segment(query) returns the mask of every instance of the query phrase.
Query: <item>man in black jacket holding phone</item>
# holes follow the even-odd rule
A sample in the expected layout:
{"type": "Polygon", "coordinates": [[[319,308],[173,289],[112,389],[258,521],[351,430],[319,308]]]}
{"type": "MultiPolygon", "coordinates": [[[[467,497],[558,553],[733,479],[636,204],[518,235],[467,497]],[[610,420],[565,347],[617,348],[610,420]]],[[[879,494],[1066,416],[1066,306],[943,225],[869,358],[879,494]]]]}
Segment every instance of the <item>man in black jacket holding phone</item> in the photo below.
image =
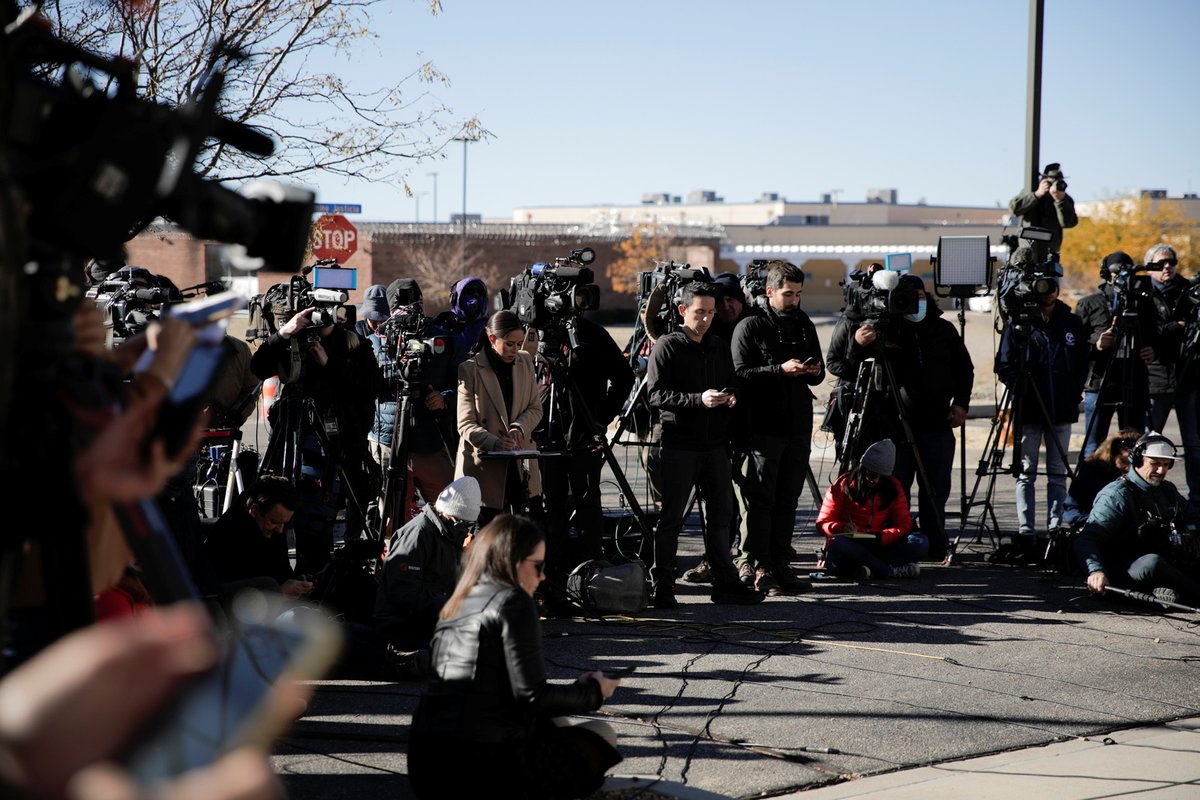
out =
{"type": "Polygon", "coordinates": [[[658,339],[650,356],[647,384],[651,406],[659,412],[662,429],[662,509],[653,544],[653,605],[661,610],[677,607],[674,591],[678,537],[685,517],[692,488],[697,487],[706,503],[705,554],[713,574],[712,602],[720,603],[757,603],[765,595],[740,583],[729,553],[729,521],[732,515],[730,486],[732,473],[729,451],[731,413],[735,403],[733,363],[727,343],[713,336],[705,337],[715,315],[716,291],[710,284],[694,281],[681,288],[676,307],[682,320],[679,329],[658,339]]]}
{"type": "Polygon", "coordinates": [[[767,304],[764,314],[742,320],[734,331],[733,356],[737,377],[743,388],[739,410],[740,424],[736,443],[739,456],[738,482],[744,517],[743,557],[754,568],[754,588],[771,595],[809,591],[812,583],[796,577],[789,565],[797,502],[807,474],[811,444],[814,396],[810,387],[821,383],[825,374],[816,328],[800,307],[804,276],[799,267],[780,259],[768,264],[766,287],[767,304]]]}

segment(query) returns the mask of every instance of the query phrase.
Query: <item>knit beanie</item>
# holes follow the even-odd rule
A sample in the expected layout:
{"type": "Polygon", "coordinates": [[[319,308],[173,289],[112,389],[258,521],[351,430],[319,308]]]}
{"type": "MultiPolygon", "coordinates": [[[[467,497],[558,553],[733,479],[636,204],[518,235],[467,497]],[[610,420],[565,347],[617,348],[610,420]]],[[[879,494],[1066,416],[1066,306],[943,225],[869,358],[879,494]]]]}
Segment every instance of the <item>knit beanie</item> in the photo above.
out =
{"type": "Polygon", "coordinates": [[[481,491],[477,480],[470,476],[464,476],[450,483],[437,498],[435,505],[435,509],[442,514],[467,522],[475,522],[478,518],[481,505],[481,491]]]}
{"type": "Polygon", "coordinates": [[[381,322],[386,321],[390,315],[386,297],[386,287],[382,285],[372,285],[365,290],[364,301],[360,307],[358,315],[360,319],[381,322]]]}
{"type": "Polygon", "coordinates": [[[896,448],[891,439],[884,439],[870,445],[861,457],[860,466],[864,469],[886,477],[892,475],[896,457],[896,448]]]}

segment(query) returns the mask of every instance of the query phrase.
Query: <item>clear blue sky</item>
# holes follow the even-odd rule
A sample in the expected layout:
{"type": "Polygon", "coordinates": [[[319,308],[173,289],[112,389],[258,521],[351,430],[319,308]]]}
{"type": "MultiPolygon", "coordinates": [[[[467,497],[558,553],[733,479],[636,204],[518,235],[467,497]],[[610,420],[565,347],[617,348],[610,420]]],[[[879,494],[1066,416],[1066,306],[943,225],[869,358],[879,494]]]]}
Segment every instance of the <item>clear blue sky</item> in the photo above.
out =
{"type": "MultiPolygon", "coordinates": [[[[518,206],[637,203],[643,193],[712,189],[729,202],[754,200],[762,191],[776,191],[791,200],[813,200],[836,188],[844,201],[862,201],[869,187],[897,188],[900,201],[990,206],[1005,203],[1023,184],[1028,3],[1023,0],[726,0],[500,0],[444,0],[443,14],[431,17],[423,0],[389,0],[372,17],[377,41],[358,49],[347,75],[405,74],[429,58],[453,81],[435,93],[460,116],[477,115],[495,138],[469,146],[467,211],[505,218],[518,206]]],[[[1200,190],[1200,93],[1194,49],[1200,36],[1200,0],[1046,0],[1041,162],[1062,161],[1075,199],[1089,201],[1140,188],[1167,189],[1171,196],[1200,190]]],[[[361,202],[364,220],[411,221],[417,204],[396,187],[337,181],[319,183],[320,202],[361,202]]],[[[412,165],[409,181],[415,192],[432,192],[431,171],[437,171],[439,220],[462,207],[462,144],[453,143],[436,160],[412,165]]],[[[421,221],[432,219],[433,197],[421,197],[421,221]]]]}

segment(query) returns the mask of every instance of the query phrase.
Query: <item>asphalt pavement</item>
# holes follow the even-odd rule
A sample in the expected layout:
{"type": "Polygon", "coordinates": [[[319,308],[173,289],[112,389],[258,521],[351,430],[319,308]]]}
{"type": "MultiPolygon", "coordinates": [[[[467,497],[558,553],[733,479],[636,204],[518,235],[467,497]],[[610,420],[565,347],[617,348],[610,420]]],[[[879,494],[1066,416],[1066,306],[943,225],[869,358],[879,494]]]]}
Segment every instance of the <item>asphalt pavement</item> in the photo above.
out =
{"type": "MultiPolygon", "coordinates": [[[[813,592],[746,607],[713,605],[702,587],[679,583],[679,609],[601,618],[544,619],[544,652],[551,679],[566,681],[589,669],[632,665],[636,669],[597,715],[614,725],[625,760],[612,771],[615,776],[642,776],[604,797],[979,798],[1194,798],[1200,795],[1200,702],[1198,616],[1088,595],[1082,580],[1039,568],[992,565],[984,557],[995,548],[995,531],[974,525],[991,510],[1003,535],[1015,528],[1014,480],[1001,473],[987,502],[973,509],[953,565],[923,564],[920,576],[912,580],[816,581],[813,592]]],[[[318,683],[310,708],[277,747],[275,764],[292,798],[412,798],[405,774],[408,725],[422,688],[418,683],[326,680],[318,683]]],[[[814,572],[821,538],[812,530],[817,504],[806,494],[797,515],[795,569],[814,572]]],[[[966,491],[971,495],[989,420],[969,421],[966,491]]],[[[822,491],[833,473],[831,444],[817,437],[812,464],[822,491]]],[[[690,567],[702,551],[695,515],[681,538],[681,564],[690,567]]],[[[986,406],[990,367],[972,348],[978,368],[976,404],[986,406]]],[[[631,449],[617,449],[626,474],[640,488],[640,470],[631,449]]],[[[948,512],[959,510],[960,478],[956,473],[948,512]]],[[[981,501],[990,479],[984,476],[974,499],[981,501]]],[[[952,537],[962,526],[958,517],[949,518],[952,537]]],[[[1183,484],[1182,465],[1168,477],[1183,484]]]]}

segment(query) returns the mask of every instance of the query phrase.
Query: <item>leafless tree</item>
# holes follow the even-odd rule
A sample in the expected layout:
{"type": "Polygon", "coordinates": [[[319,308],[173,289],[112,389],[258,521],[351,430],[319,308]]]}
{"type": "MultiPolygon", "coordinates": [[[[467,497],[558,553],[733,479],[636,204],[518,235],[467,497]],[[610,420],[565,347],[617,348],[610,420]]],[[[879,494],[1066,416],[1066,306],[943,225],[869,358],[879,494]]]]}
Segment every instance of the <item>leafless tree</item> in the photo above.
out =
{"type": "MultiPolygon", "coordinates": [[[[273,134],[279,142],[275,155],[260,158],[211,142],[198,158],[198,170],[207,177],[235,181],[267,176],[299,176],[317,172],[400,184],[414,161],[437,153],[455,136],[486,136],[477,119],[458,120],[433,92],[450,81],[428,60],[399,78],[368,86],[349,83],[331,67],[337,58],[347,58],[373,40],[369,15],[383,0],[49,0],[42,8],[61,37],[100,53],[124,55],[139,62],[139,94],[149,99],[174,105],[184,102],[206,68],[212,48],[220,43],[244,56],[230,64],[219,110],[227,117],[273,134]]],[[[440,13],[441,0],[427,0],[429,13],[440,13]]]]}

